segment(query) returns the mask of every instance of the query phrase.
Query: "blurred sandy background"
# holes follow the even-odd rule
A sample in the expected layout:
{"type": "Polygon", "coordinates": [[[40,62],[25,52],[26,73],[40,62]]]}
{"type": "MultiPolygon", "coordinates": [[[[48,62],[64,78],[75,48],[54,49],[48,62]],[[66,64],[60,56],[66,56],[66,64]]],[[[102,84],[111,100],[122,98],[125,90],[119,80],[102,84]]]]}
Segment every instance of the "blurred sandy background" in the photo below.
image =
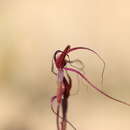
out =
{"type": "MultiPolygon", "coordinates": [[[[111,0],[107,1],[101,0],[0,0],[0,130],[56,130],[55,117],[50,109],[50,97],[55,95],[56,87],[56,77],[50,72],[52,56],[55,50],[64,48],[67,44],[71,44],[73,46],[84,46],[92,48],[101,54],[106,62],[106,68],[104,78],[104,86],[102,89],[107,93],[119,99],[130,102],[130,56],[130,0],[111,0]]],[[[70,98],[69,115],[68,115],[70,122],[71,120],[78,130],[130,130],[130,107],[125,106],[116,102],[110,100],[101,95],[87,85],[82,85],[80,85],[80,90],[79,94],[70,98]]],[[[75,53],[73,56],[83,58],[87,65],[86,71],[92,81],[100,87],[100,77],[102,66],[101,62],[95,56],[84,52],[81,56],[81,52],[75,53]]]]}

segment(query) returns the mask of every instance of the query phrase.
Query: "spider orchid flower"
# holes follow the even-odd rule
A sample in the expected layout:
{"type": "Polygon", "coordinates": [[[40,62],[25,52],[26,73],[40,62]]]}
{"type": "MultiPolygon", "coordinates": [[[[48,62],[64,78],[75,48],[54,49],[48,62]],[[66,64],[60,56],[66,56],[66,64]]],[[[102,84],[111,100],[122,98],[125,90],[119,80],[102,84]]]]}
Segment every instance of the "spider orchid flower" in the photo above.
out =
{"type": "Polygon", "coordinates": [[[66,130],[67,128],[67,123],[75,130],[77,130],[76,129],[73,124],[68,121],[67,118],[68,101],[69,95],[70,97],[70,92],[72,85],[72,80],[68,72],[72,72],[78,75],[87,82],[90,86],[91,87],[98,91],[98,92],[108,98],[123,104],[126,105],[130,106],[130,104],[129,104],[126,102],[116,99],[104,92],[91,82],[87,77],[87,76],[82,73],[78,67],[74,67],[73,64],[71,68],[69,67],[68,69],[67,64],[70,64],[71,66],[71,63],[78,62],[82,65],[82,61],[78,60],[72,61],[70,60],[69,55],[70,53],[75,51],[78,50],[85,50],[89,51],[97,56],[103,63],[104,67],[103,66],[102,77],[102,81],[103,79],[103,75],[105,67],[105,63],[104,61],[97,52],[89,48],[83,47],[77,47],[71,48],[71,47],[69,44],[63,51],[59,50],[57,50],[54,54],[52,62],[52,67],[51,69],[53,73],[57,76],[57,91],[56,95],[51,98],[51,110],[56,114],[57,130],[66,130]],[[53,104],[56,99],[57,107],[57,108],[55,111],[53,104]],[[54,66],[56,67],[57,71],[56,73],[54,70],[54,66]],[[62,108],[62,112],[61,110],[62,108]]]}

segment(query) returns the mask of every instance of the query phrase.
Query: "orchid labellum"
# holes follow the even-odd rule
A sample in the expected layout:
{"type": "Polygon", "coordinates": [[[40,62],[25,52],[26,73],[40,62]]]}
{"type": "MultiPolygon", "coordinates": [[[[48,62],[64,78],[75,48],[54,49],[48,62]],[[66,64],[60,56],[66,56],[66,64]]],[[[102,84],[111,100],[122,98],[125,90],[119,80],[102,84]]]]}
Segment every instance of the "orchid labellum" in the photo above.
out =
{"type": "Polygon", "coordinates": [[[71,47],[69,44],[63,51],[59,50],[57,50],[54,54],[52,64],[52,71],[55,75],[57,78],[57,90],[56,95],[51,98],[51,107],[52,111],[56,114],[57,130],[67,130],[67,124],[68,124],[75,130],[77,129],[67,120],[68,97],[69,99],[70,93],[70,91],[72,87],[72,79],[69,74],[68,72],[70,72],[74,73],[78,75],[83,79],[90,85],[90,87],[94,88],[98,92],[106,97],[110,99],[126,105],[130,106],[130,104],[127,103],[123,101],[116,99],[104,92],[91,82],[87,77],[87,76],[82,73],[79,68],[75,67],[72,64],[75,62],[79,62],[82,66],[83,65],[82,61],[78,60],[71,61],[69,57],[69,54],[75,51],[82,50],[90,51],[90,52],[94,54],[102,61],[104,66],[103,69],[102,74],[102,78],[103,80],[103,75],[105,66],[105,62],[104,61],[97,52],[89,48],[83,47],[77,47],[71,48],[71,47]],[[56,110],[54,110],[54,101],[56,101],[57,105],[56,110]],[[71,68],[66,66],[69,64],[73,66],[71,68]],[[54,66],[57,70],[57,72],[54,71],[54,66]]]}

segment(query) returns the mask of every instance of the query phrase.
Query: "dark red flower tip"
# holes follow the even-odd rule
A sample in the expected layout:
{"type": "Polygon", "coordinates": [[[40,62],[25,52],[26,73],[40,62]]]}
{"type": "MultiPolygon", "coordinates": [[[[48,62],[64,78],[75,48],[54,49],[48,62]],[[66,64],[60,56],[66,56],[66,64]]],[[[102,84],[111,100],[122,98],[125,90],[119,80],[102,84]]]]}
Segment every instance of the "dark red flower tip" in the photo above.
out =
{"type": "Polygon", "coordinates": [[[57,69],[61,69],[66,65],[65,56],[66,56],[69,49],[70,49],[70,45],[68,45],[64,50],[63,52],[61,51],[57,51],[54,55],[55,58],[54,58],[57,69]],[[57,57],[57,52],[58,54],[60,52],[60,53],[57,57]]]}

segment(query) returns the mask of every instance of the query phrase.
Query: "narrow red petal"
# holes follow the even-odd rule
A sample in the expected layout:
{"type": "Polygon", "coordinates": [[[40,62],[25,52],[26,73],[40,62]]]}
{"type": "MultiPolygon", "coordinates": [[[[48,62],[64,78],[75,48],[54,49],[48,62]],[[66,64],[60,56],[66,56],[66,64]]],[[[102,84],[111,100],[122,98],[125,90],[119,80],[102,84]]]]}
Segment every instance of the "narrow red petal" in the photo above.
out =
{"type": "Polygon", "coordinates": [[[112,97],[112,96],[109,95],[104,92],[98,88],[92,83],[87,79],[87,77],[82,74],[82,73],[75,69],[71,68],[66,68],[65,66],[64,70],[70,71],[75,73],[81,76],[91,87],[95,89],[102,94],[110,99],[114,100],[120,103],[124,104],[128,106],[130,106],[130,104],[128,104],[128,103],[117,99],[112,97]]]}

